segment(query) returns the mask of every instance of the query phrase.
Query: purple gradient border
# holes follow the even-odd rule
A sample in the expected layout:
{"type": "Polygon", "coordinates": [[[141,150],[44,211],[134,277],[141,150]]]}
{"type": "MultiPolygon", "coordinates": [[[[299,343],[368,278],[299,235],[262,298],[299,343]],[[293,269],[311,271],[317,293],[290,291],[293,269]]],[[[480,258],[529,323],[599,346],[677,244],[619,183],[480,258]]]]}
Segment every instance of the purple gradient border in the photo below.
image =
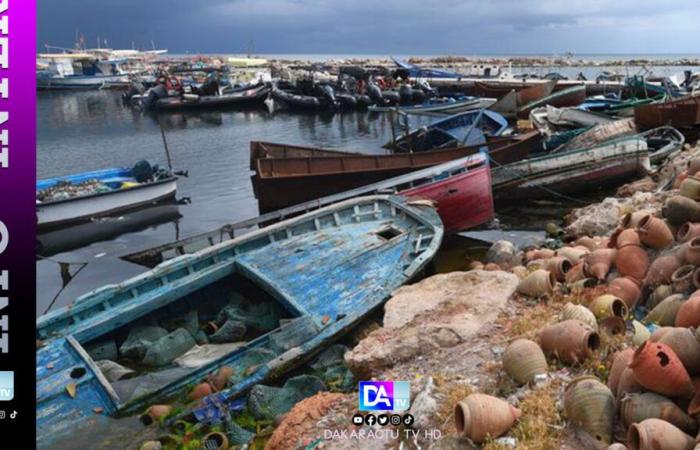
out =
{"type": "Polygon", "coordinates": [[[8,8],[5,13],[8,17],[9,39],[9,66],[7,70],[0,69],[0,78],[8,78],[9,99],[0,99],[0,111],[9,111],[9,119],[6,124],[9,134],[9,168],[0,169],[0,220],[8,227],[9,245],[0,256],[0,270],[9,270],[9,292],[1,294],[9,297],[9,305],[6,309],[9,317],[9,354],[0,354],[0,370],[15,370],[15,390],[14,400],[0,403],[0,410],[5,410],[6,418],[0,421],[0,429],[5,428],[16,436],[22,435],[23,445],[28,446],[35,433],[36,372],[35,353],[35,328],[36,292],[35,241],[36,219],[35,207],[36,81],[36,5],[34,0],[7,0],[8,8]],[[8,416],[14,411],[18,411],[14,420],[8,416]]]}

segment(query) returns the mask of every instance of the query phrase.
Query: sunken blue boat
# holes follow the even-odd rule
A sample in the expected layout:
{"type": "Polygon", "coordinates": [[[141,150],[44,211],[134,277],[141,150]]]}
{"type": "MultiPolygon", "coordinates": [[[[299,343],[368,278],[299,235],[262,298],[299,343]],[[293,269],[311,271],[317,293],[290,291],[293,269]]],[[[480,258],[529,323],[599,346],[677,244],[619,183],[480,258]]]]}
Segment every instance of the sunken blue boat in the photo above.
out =
{"type": "MultiPolygon", "coordinates": [[[[40,317],[37,322],[37,339],[43,343],[37,352],[37,445],[47,449],[86,422],[107,421],[109,417],[137,413],[154,403],[184,398],[187,391],[223,365],[235,370],[226,388],[204,400],[204,404],[221,404],[241,397],[252,386],[299,365],[381,305],[395,289],[419,273],[433,257],[442,240],[443,226],[435,210],[423,202],[411,202],[400,197],[379,195],[347,200],[165,262],[151,270],[117,285],[108,285],[83,295],[70,306],[40,317]],[[122,353],[125,343],[118,337],[138,324],[152,325],[195,310],[202,322],[195,321],[195,335],[203,331],[199,324],[242,303],[243,294],[230,295],[239,288],[248,297],[253,290],[259,295],[253,303],[266,304],[268,298],[281,312],[265,314],[265,318],[279,318],[274,328],[249,340],[243,339],[236,348],[198,366],[182,366],[170,362],[126,380],[108,381],[109,374],[100,369],[107,342],[114,340],[122,353]]],[[[212,413],[206,409],[194,413],[198,418],[212,413]]]]}
{"type": "Polygon", "coordinates": [[[426,127],[422,127],[411,132],[394,141],[388,143],[383,147],[393,149],[399,152],[417,152],[449,147],[478,145],[486,142],[486,137],[498,137],[508,129],[508,120],[500,114],[486,109],[478,109],[452,115],[443,119],[439,119],[426,127]]]}

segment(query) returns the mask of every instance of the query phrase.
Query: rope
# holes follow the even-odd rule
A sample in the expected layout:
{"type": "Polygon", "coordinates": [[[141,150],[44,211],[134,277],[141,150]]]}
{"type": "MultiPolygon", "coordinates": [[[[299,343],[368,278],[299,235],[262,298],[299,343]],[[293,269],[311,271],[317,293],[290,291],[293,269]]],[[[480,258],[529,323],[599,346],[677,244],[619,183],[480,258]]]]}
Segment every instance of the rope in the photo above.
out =
{"type": "Polygon", "coordinates": [[[52,299],[48,306],[43,313],[44,314],[48,313],[52,308],[62,293],[69,284],[88,264],[87,262],[81,262],[71,263],[58,261],[48,257],[37,255],[37,258],[49,261],[57,264],[60,266],[60,270],[62,281],[62,286],[52,299]],[[71,275],[69,269],[71,265],[79,265],[80,267],[71,275]]]}

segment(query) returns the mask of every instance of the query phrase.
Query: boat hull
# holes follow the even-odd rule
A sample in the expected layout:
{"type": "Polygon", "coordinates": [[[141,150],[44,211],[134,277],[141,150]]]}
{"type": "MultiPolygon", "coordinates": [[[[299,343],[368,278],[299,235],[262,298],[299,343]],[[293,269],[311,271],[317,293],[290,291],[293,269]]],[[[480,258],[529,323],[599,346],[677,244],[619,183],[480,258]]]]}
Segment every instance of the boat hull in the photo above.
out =
{"type": "Polygon", "coordinates": [[[202,96],[194,100],[189,100],[178,97],[171,97],[158,100],[155,104],[155,109],[163,111],[170,110],[217,108],[262,104],[263,100],[268,96],[270,89],[267,85],[253,88],[234,93],[214,96],[202,96]]]}
{"type": "Polygon", "coordinates": [[[519,199],[548,198],[596,189],[603,185],[618,184],[638,174],[649,166],[648,148],[645,140],[639,136],[626,139],[621,139],[614,143],[600,145],[596,147],[553,154],[518,162],[493,169],[493,189],[496,200],[504,202],[519,199]]]}
{"type": "Polygon", "coordinates": [[[39,229],[44,229],[89,221],[90,219],[142,207],[147,205],[165,201],[175,197],[177,189],[177,177],[172,177],[152,182],[126,189],[121,189],[113,191],[52,202],[36,204],[37,216],[37,225],[39,229]]]}
{"type": "Polygon", "coordinates": [[[44,78],[41,77],[37,79],[37,89],[46,90],[62,90],[99,89],[104,87],[127,86],[129,82],[128,75],[109,75],[107,76],[75,76],[44,78]]]}
{"type": "Polygon", "coordinates": [[[700,125],[700,96],[694,96],[665,102],[642,105],[634,107],[634,116],[636,124],[642,129],[649,129],[667,125],[679,128],[688,128],[700,125]]]}

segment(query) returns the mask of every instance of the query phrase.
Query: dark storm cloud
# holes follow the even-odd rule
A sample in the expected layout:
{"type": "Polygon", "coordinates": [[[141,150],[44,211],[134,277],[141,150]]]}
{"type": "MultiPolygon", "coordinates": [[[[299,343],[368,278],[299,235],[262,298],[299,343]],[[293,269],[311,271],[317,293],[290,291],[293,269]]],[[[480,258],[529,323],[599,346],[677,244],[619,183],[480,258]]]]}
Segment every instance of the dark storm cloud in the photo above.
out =
{"type": "Polygon", "coordinates": [[[75,41],[76,29],[85,36],[86,46],[96,46],[98,35],[112,47],[150,47],[151,41],[174,52],[244,52],[251,40],[257,53],[358,53],[373,54],[402,53],[406,54],[543,53],[571,51],[581,53],[605,52],[626,53],[687,53],[700,51],[693,43],[700,41],[700,28],[696,24],[700,11],[700,2],[693,0],[670,2],[636,0],[449,0],[438,2],[419,0],[358,0],[354,1],[306,0],[201,0],[196,2],[183,0],[90,0],[38,0],[38,42],[68,47],[75,41]]]}

